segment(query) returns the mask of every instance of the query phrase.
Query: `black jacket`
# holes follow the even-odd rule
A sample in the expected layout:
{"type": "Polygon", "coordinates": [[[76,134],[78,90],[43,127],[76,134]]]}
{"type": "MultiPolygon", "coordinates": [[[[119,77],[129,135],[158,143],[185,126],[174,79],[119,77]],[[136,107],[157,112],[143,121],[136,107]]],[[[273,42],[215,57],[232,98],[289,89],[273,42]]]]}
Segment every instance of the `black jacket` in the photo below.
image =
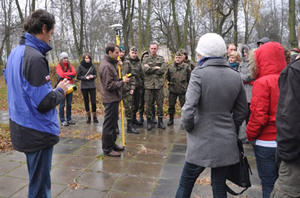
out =
{"type": "Polygon", "coordinates": [[[92,65],[89,67],[88,68],[83,66],[84,65],[80,65],[78,69],[77,75],[77,79],[80,80],[81,80],[81,89],[91,89],[96,88],[96,84],[95,80],[97,77],[97,72],[94,65],[92,65]],[[93,77],[92,79],[88,79],[85,77],[89,75],[93,75],[93,77]]]}
{"type": "Polygon", "coordinates": [[[278,144],[277,151],[277,157],[281,160],[288,162],[292,162],[300,165],[300,102],[300,58],[286,67],[282,72],[279,79],[279,85],[280,93],[278,102],[276,119],[277,135],[276,140],[278,144]]]}

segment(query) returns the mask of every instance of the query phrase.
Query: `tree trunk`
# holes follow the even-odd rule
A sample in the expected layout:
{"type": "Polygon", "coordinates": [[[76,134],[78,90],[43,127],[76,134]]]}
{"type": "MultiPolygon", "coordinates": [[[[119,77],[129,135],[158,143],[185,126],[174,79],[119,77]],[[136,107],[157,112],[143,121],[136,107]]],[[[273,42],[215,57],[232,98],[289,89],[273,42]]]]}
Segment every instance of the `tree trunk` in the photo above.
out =
{"type": "Polygon", "coordinates": [[[144,49],[147,50],[149,45],[150,39],[150,24],[151,8],[151,0],[148,0],[147,15],[146,19],[146,23],[145,38],[144,49]]]}
{"type": "Polygon", "coordinates": [[[139,35],[138,39],[139,37],[138,50],[140,56],[142,52],[141,53],[142,49],[142,19],[141,4],[141,0],[138,0],[138,23],[139,35]]]}
{"type": "Polygon", "coordinates": [[[75,44],[77,55],[78,61],[80,61],[80,58],[82,54],[83,42],[83,17],[84,19],[83,12],[83,0],[80,0],[80,30],[79,43],[77,38],[77,34],[75,22],[74,9],[73,4],[73,0],[69,0],[70,4],[70,9],[71,21],[73,29],[73,32],[75,44]]]}
{"type": "Polygon", "coordinates": [[[172,11],[173,21],[175,33],[176,45],[176,49],[174,50],[178,50],[179,48],[181,39],[180,38],[180,31],[177,19],[176,12],[175,4],[175,0],[171,0],[172,11]]]}
{"type": "Polygon", "coordinates": [[[187,7],[185,16],[184,25],[184,29],[182,41],[180,45],[180,49],[182,49],[186,47],[186,44],[188,32],[188,24],[190,23],[188,23],[190,12],[191,7],[190,4],[190,0],[187,0],[187,7]]]}
{"type": "Polygon", "coordinates": [[[289,42],[292,48],[293,47],[297,47],[296,30],[295,32],[296,22],[295,5],[295,0],[289,0],[289,18],[288,22],[289,30],[289,42]]]}
{"type": "Polygon", "coordinates": [[[20,7],[19,2],[18,0],[15,0],[17,7],[20,19],[21,24],[23,24],[24,23],[24,19],[23,14],[20,7]]]}
{"type": "Polygon", "coordinates": [[[237,23],[238,19],[238,0],[233,0],[233,8],[234,20],[233,24],[234,28],[234,42],[235,46],[238,46],[238,27],[237,23]]]}
{"type": "Polygon", "coordinates": [[[36,6],[35,1],[36,0],[32,0],[31,7],[31,12],[35,11],[35,6],[36,8],[35,4],[36,6]]]}

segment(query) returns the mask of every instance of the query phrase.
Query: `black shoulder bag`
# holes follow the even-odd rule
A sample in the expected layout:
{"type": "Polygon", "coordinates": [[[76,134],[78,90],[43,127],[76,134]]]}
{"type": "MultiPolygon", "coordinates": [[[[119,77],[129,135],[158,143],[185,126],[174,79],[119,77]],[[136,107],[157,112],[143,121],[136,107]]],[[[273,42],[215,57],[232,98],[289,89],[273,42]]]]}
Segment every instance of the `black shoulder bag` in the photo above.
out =
{"type": "Polygon", "coordinates": [[[237,142],[237,143],[239,151],[239,157],[240,161],[236,164],[230,166],[229,165],[227,170],[226,179],[227,179],[240,187],[245,188],[240,192],[238,193],[234,191],[226,184],[227,192],[228,192],[233,195],[240,195],[246,191],[249,187],[251,187],[250,177],[249,172],[252,176],[252,172],[246,156],[244,155],[244,151],[242,142],[239,138],[237,142]]]}

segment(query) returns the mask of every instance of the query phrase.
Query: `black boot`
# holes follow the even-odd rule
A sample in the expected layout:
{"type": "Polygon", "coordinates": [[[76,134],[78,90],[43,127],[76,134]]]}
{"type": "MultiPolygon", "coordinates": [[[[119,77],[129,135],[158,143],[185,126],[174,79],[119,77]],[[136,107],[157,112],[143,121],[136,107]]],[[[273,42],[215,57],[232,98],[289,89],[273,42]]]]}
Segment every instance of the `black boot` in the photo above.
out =
{"type": "Polygon", "coordinates": [[[141,126],[144,124],[135,118],[137,117],[134,115],[132,120],[132,124],[137,124],[135,125],[141,126]]]}
{"type": "Polygon", "coordinates": [[[132,125],[132,124],[131,120],[127,120],[127,133],[139,134],[139,131],[136,130],[132,125]]]}
{"type": "Polygon", "coordinates": [[[93,122],[95,123],[99,123],[98,118],[97,120],[96,112],[92,112],[93,116],[93,122]]]}
{"type": "Polygon", "coordinates": [[[173,114],[170,114],[170,118],[167,124],[169,126],[173,125],[174,123],[174,118],[173,114]]]}
{"type": "Polygon", "coordinates": [[[91,113],[90,112],[86,112],[87,119],[87,123],[91,123],[91,113]]]}
{"type": "Polygon", "coordinates": [[[140,123],[142,124],[140,125],[143,125],[144,119],[143,118],[143,114],[142,113],[138,114],[140,115],[138,120],[136,120],[140,123]]]}
{"type": "Polygon", "coordinates": [[[155,115],[152,120],[153,123],[156,124],[157,124],[157,119],[156,121],[155,115]]]}
{"type": "Polygon", "coordinates": [[[164,118],[160,117],[158,119],[158,128],[162,129],[166,129],[165,125],[163,123],[163,119],[164,118]]]}
{"type": "Polygon", "coordinates": [[[151,118],[147,118],[147,129],[148,131],[152,130],[153,126],[152,125],[152,119],[151,118]]]}

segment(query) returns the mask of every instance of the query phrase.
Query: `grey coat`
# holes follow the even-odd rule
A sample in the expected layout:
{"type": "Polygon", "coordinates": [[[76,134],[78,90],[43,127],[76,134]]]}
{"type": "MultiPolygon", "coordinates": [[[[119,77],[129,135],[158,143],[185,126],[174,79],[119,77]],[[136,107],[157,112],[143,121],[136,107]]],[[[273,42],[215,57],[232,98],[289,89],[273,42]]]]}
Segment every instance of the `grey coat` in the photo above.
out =
{"type": "Polygon", "coordinates": [[[240,126],[247,114],[248,110],[246,96],[242,81],[239,73],[229,67],[225,59],[209,59],[201,67],[197,67],[193,70],[186,95],[186,101],[182,109],[182,122],[187,132],[187,146],[186,161],[190,163],[205,167],[219,167],[236,164],[239,160],[236,129],[235,125],[240,126]]]}

